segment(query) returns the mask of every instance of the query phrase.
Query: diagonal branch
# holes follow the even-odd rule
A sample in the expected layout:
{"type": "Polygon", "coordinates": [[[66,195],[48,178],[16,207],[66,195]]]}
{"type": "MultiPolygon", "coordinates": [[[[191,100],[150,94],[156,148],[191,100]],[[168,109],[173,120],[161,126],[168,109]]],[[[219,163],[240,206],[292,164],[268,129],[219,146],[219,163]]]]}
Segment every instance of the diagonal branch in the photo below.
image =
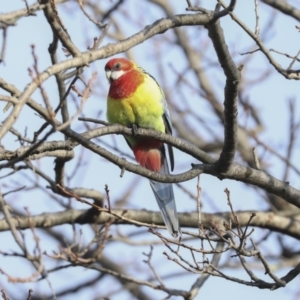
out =
{"type": "Polygon", "coordinates": [[[286,1],[280,0],[260,0],[264,3],[267,4],[275,9],[276,9],[287,15],[292,17],[299,21],[300,21],[300,11],[298,8],[291,5],[286,1]]]}

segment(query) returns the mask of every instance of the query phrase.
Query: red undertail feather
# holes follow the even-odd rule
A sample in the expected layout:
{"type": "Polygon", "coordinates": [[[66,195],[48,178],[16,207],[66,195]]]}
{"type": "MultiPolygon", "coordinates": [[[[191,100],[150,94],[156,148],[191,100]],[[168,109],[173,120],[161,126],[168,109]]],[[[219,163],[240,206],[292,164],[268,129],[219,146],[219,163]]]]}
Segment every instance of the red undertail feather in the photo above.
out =
{"type": "Polygon", "coordinates": [[[152,171],[154,171],[159,172],[161,168],[162,164],[162,154],[160,150],[161,144],[161,142],[157,141],[152,141],[151,143],[143,144],[139,144],[133,147],[133,151],[137,162],[142,166],[152,171]]]}
{"type": "Polygon", "coordinates": [[[155,149],[151,149],[151,150],[135,148],[133,151],[136,159],[139,164],[144,167],[152,171],[154,171],[159,172],[161,168],[161,154],[159,150],[155,149]]]}

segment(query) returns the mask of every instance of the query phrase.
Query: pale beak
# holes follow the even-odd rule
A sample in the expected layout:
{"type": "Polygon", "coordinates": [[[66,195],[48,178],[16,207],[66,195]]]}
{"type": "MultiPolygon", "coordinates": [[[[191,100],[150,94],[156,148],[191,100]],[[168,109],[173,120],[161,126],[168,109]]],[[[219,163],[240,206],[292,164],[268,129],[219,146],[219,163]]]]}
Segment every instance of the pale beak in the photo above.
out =
{"type": "Polygon", "coordinates": [[[113,73],[109,70],[110,71],[106,71],[106,76],[110,84],[112,81],[111,75],[113,73]]]}

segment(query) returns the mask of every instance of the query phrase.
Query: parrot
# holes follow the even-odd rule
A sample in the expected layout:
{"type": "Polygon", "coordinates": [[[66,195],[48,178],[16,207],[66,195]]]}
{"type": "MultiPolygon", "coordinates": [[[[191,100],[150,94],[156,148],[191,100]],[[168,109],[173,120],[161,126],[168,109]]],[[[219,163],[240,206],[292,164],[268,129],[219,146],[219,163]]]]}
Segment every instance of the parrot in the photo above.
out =
{"type": "MultiPolygon", "coordinates": [[[[110,123],[117,123],[134,129],[139,127],[144,128],[154,129],[163,133],[172,134],[172,126],[166,100],[162,89],[154,77],[149,74],[144,70],[132,61],[125,58],[113,58],[106,63],[105,68],[106,76],[110,84],[107,100],[107,118],[110,123]]],[[[170,173],[164,144],[160,141],[153,138],[129,136],[124,136],[127,143],[132,150],[136,160],[139,164],[149,170],[157,172],[161,174],[169,175],[170,173]]],[[[150,179],[150,184],[159,207],[165,224],[169,233],[174,237],[178,237],[181,233],[172,184],[168,183],[161,183],[150,179]]],[[[174,156],[172,147],[168,144],[168,151],[171,168],[172,172],[174,168],[174,156]]]]}

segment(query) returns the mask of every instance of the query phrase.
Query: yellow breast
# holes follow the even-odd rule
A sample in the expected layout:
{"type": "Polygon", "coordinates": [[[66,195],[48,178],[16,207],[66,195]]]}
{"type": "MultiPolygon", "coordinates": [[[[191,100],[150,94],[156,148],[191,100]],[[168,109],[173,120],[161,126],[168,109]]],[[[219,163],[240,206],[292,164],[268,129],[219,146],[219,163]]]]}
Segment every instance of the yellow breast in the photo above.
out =
{"type": "Polygon", "coordinates": [[[110,123],[118,123],[128,127],[134,124],[140,127],[155,129],[165,133],[165,128],[163,118],[162,118],[164,111],[162,100],[164,96],[160,88],[155,81],[148,75],[146,75],[144,82],[140,84],[134,93],[123,99],[115,99],[108,97],[107,106],[107,118],[110,123]]]}

